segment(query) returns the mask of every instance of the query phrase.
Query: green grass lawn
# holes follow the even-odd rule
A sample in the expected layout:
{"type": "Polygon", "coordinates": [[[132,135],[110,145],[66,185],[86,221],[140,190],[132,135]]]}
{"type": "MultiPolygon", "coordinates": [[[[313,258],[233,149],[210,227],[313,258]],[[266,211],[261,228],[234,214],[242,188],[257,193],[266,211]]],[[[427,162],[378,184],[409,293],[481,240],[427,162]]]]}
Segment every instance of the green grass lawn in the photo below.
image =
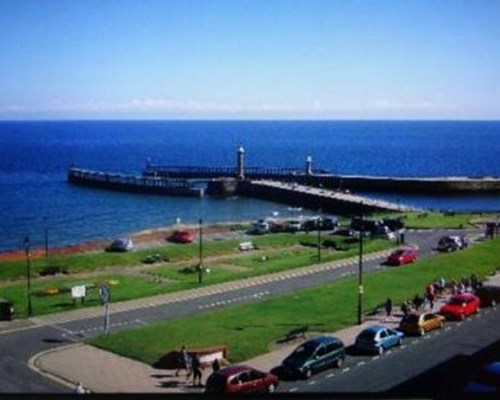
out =
{"type": "MultiPolygon", "coordinates": [[[[273,256],[265,263],[250,253],[241,253],[235,250],[238,241],[216,242],[210,243],[212,250],[208,251],[209,255],[229,254],[228,259],[235,264],[237,259],[246,267],[242,270],[229,270],[222,267],[218,267],[217,262],[223,263],[223,259],[205,267],[210,268],[210,273],[204,273],[202,286],[261,275],[274,272],[310,265],[317,262],[317,252],[308,247],[290,247],[311,239],[310,235],[283,234],[269,237],[273,240],[266,242],[266,237],[258,237],[259,247],[273,252],[273,256]],[[280,250],[273,250],[280,246],[280,250]]],[[[115,272],[102,276],[91,276],[86,278],[70,277],[52,277],[32,281],[32,294],[48,288],[58,288],[104,281],[109,279],[118,281],[118,284],[112,287],[113,301],[121,301],[201,287],[198,281],[198,274],[195,268],[198,258],[189,259],[181,265],[167,265],[155,268],[139,276],[132,276],[115,272]],[[154,283],[154,276],[160,276],[169,280],[162,283],[154,283]],[[192,267],[190,272],[186,271],[186,267],[192,267]]],[[[40,315],[74,309],[73,303],[69,292],[50,296],[39,297],[34,295],[32,301],[35,315],[40,315]]],[[[17,317],[27,317],[26,302],[26,284],[22,282],[6,286],[1,289],[1,296],[13,302],[17,317]]],[[[357,252],[356,244],[351,244],[351,249],[344,252],[333,252],[323,251],[322,262],[330,261],[351,256],[357,252]]],[[[395,244],[385,240],[374,240],[365,242],[365,252],[376,251],[391,247],[395,244]]],[[[91,292],[83,305],[78,303],[78,307],[94,306],[98,303],[97,290],[91,292]]],[[[189,246],[171,246],[182,249],[189,246]]]]}
{"type": "MultiPolygon", "coordinates": [[[[142,327],[110,335],[93,338],[89,343],[116,353],[152,364],[164,354],[185,344],[190,348],[218,345],[227,345],[229,349],[229,358],[231,362],[240,362],[267,351],[270,344],[282,337],[291,329],[300,325],[309,325],[310,329],[317,332],[331,332],[355,324],[357,312],[357,277],[260,302],[217,311],[207,312],[190,317],[158,323],[147,327],[142,327]]],[[[364,276],[364,311],[371,310],[383,303],[390,296],[395,304],[418,293],[423,293],[425,285],[441,276],[448,280],[460,278],[475,273],[483,277],[499,267],[500,239],[494,239],[457,253],[441,254],[405,267],[389,268],[364,276]]]]}

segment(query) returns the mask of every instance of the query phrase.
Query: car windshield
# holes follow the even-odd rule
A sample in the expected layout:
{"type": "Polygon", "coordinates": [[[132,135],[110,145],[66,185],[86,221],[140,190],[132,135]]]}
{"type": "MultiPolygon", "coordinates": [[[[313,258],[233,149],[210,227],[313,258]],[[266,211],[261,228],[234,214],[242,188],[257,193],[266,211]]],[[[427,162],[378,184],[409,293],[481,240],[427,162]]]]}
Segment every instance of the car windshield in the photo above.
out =
{"type": "Polygon", "coordinates": [[[417,323],[419,318],[417,315],[413,314],[409,314],[404,317],[403,318],[402,322],[409,323],[417,323]]]}
{"type": "Polygon", "coordinates": [[[403,250],[398,250],[392,253],[393,256],[398,256],[403,255],[405,251],[403,250]]]}

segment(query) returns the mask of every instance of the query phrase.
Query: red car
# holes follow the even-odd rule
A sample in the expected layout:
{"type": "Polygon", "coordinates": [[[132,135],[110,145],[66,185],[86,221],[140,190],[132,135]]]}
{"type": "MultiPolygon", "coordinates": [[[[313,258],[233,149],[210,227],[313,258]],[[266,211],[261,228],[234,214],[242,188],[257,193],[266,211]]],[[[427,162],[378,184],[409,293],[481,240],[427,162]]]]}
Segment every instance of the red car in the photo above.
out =
{"type": "Polygon", "coordinates": [[[411,248],[400,248],[391,253],[388,258],[386,263],[389,265],[401,265],[411,263],[416,261],[417,256],[415,250],[411,248]]]}
{"type": "Polygon", "coordinates": [[[173,233],[168,239],[169,241],[177,243],[184,243],[182,244],[194,242],[193,241],[194,239],[194,235],[190,232],[185,230],[177,230],[173,232],[173,233]]]}
{"type": "Polygon", "coordinates": [[[466,317],[470,315],[478,312],[480,305],[480,299],[476,296],[467,292],[466,294],[455,295],[451,297],[445,305],[441,307],[439,313],[444,316],[449,320],[454,319],[458,319],[462,320],[466,317]]]}
{"type": "Polygon", "coordinates": [[[277,377],[270,373],[262,372],[245,365],[233,365],[220,370],[211,374],[206,381],[205,390],[206,393],[262,393],[266,392],[270,393],[275,391],[278,386],[279,381],[277,377]]]}

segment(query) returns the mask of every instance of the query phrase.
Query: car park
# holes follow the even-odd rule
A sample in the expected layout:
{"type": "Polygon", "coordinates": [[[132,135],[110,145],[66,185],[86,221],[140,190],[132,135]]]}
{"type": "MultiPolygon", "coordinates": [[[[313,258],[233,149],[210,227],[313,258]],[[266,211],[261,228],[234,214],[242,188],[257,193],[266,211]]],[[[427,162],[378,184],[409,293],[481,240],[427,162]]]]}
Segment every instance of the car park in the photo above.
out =
{"type": "Polygon", "coordinates": [[[169,236],[167,240],[171,242],[185,244],[190,243],[194,241],[194,235],[190,232],[186,230],[177,230],[173,232],[171,236],[169,236]]]}
{"type": "Polygon", "coordinates": [[[488,394],[500,393],[500,362],[498,361],[487,365],[487,366],[477,372],[467,384],[465,388],[466,393],[488,394]]]}
{"type": "Polygon", "coordinates": [[[463,236],[454,235],[445,236],[441,237],[439,241],[437,246],[437,250],[441,252],[450,252],[459,250],[463,249],[467,247],[467,239],[463,236]]]}
{"type": "Polygon", "coordinates": [[[439,314],[443,315],[446,319],[450,320],[457,319],[462,320],[471,315],[478,312],[480,305],[480,301],[478,297],[470,293],[464,293],[466,294],[455,295],[450,298],[446,304],[441,307],[439,314]]]}
{"type": "Polygon", "coordinates": [[[114,240],[106,249],[106,251],[111,252],[125,252],[133,250],[134,246],[132,241],[130,238],[126,237],[122,237],[114,240]]]}
{"type": "Polygon", "coordinates": [[[314,374],[318,372],[335,366],[340,367],[342,366],[346,356],[345,346],[341,340],[333,336],[324,335],[309,340],[303,343],[299,346],[288,356],[284,359],[279,369],[282,375],[289,378],[309,378],[314,374]]]}
{"type": "Polygon", "coordinates": [[[278,377],[270,373],[260,371],[245,365],[233,365],[215,372],[210,375],[206,381],[205,388],[205,393],[255,393],[274,392],[279,385],[279,381],[278,377]]]}
{"type": "Polygon", "coordinates": [[[479,298],[481,307],[495,306],[500,303],[500,286],[484,285],[478,288],[477,288],[474,294],[479,298]]]}
{"type": "Polygon", "coordinates": [[[401,345],[405,333],[392,329],[390,329],[380,325],[375,325],[361,331],[356,338],[355,343],[355,348],[360,351],[372,353],[383,354],[388,349],[392,347],[401,345]]]}
{"type": "Polygon", "coordinates": [[[326,218],[317,217],[313,217],[306,220],[303,225],[303,229],[307,231],[315,230],[319,229],[325,231],[332,231],[336,228],[338,224],[336,220],[332,218],[324,217],[326,218]]]}
{"type": "Polygon", "coordinates": [[[417,257],[416,251],[412,248],[399,248],[391,253],[388,258],[386,262],[387,265],[393,265],[397,266],[406,264],[411,263],[416,261],[417,257]]]}
{"type": "Polygon", "coordinates": [[[410,313],[404,316],[401,321],[399,325],[399,329],[407,335],[419,335],[423,336],[427,332],[435,329],[439,329],[443,327],[445,319],[445,317],[434,313],[428,312],[424,312],[422,313],[410,313]]]}

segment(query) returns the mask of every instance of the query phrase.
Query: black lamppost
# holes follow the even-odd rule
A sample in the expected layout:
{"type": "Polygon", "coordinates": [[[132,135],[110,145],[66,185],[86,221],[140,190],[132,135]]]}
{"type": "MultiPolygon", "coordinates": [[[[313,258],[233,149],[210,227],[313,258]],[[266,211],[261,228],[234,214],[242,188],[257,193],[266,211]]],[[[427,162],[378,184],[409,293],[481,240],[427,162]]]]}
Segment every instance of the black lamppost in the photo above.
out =
{"type": "Polygon", "coordinates": [[[317,238],[317,253],[318,263],[321,262],[321,233],[322,225],[323,221],[321,215],[317,220],[317,227],[318,231],[317,238]]]}
{"type": "Polygon", "coordinates": [[[198,283],[200,284],[202,283],[203,275],[203,244],[202,240],[203,236],[203,221],[200,217],[199,222],[199,254],[198,275],[198,283]]]}
{"type": "Polygon", "coordinates": [[[29,235],[26,235],[24,241],[25,250],[27,265],[27,292],[28,312],[28,316],[32,315],[31,291],[31,276],[30,272],[31,266],[31,261],[30,240],[29,235]]]}
{"type": "Polygon", "coordinates": [[[363,212],[363,204],[361,201],[360,208],[360,220],[359,243],[359,252],[358,275],[358,311],[357,313],[358,325],[362,325],[362,310],[363,288],[363,235],[364,231],[363,212]]]}

